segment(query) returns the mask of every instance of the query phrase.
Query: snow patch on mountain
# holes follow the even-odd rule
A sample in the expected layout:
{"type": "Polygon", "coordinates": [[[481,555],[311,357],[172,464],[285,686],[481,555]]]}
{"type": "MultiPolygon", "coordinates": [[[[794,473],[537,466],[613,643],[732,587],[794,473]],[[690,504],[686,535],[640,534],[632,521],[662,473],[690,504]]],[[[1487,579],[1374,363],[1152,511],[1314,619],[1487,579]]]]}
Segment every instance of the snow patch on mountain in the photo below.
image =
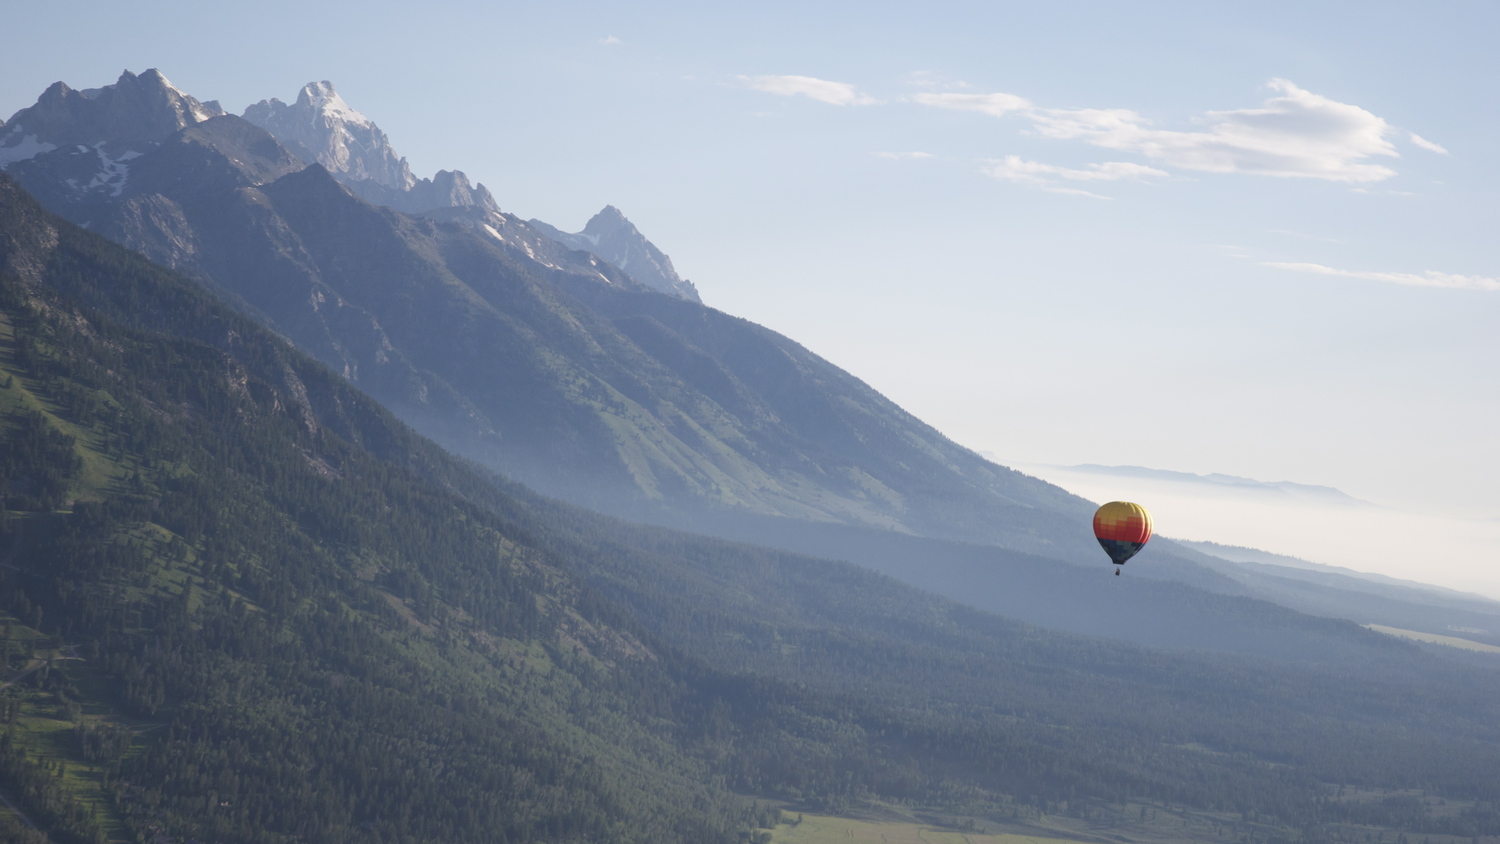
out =
{"type": "Polygon", "coordinates": [[[330,82],[325,81],[317,83],[309,83],[304,89],[314,108],[328,119],[340,122],[346,125],[356,125],[374,127],[373,121],[347,104],[336,91],[330,82]]]}
{"type": "Polygon", "coordinates": [[[23,127],[17,126],[0,140],[0,170],[9,165],[21,161],[29,160],[37,155],[57,149],[57,145],[41,141],[33,134],[16,137],[23,127]]]}
{"type": "Polygon", "coordinates": [[[112,159],[105,153],[102,141],[94,150],[100,160],[100,168],[98,172],[85,188],[85,190],[94,190],[100,188],[109,188],[110,196],[117,197],[121,195],[128,178],[129,166],[124,162],[141,154],[131,151],[112,159]]]}

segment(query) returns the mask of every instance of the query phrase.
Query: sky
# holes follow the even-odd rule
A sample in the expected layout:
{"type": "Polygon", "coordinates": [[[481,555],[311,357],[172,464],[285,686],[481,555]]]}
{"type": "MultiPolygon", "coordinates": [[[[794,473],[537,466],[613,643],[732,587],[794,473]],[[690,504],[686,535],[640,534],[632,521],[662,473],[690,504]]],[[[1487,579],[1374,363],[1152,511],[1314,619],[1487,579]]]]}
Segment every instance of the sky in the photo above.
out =
{"type": "MultiPolygon", "coordinates": [[[[1500,556],[1478,541],[1434,564],[1403,551],[1439,522],[1500,539],[1500,251],[1497,247],[1500,7],[1491,2],[1027,3],[689,3],[329,2],[54,4],[0,0],[10,37],[0,56],[0,116],[29,105],[54,80],[85,89],[155,66],[183,90],[237,113],[264,97],[291,101],[304,83],[322,79],[383,128],[419,176],[456,168],[489,187],[504,210],[576,231],[604,204],[615,204],[695,282],[706,303],[781,331],[861,378],[959,443],[1032,466],[1125,465],[1325,485],[1418,520],[1350,566],[1450,583],[1476,579],[1500,556]]],[[[1219,539],[1228,510],[1209,519],[1192,506],[1157,515],[1184,538],[1219,539]]],[[[1336,545],[1342,526],[1312,524],[1270,550],[1310,557],[1336,545]]]]}

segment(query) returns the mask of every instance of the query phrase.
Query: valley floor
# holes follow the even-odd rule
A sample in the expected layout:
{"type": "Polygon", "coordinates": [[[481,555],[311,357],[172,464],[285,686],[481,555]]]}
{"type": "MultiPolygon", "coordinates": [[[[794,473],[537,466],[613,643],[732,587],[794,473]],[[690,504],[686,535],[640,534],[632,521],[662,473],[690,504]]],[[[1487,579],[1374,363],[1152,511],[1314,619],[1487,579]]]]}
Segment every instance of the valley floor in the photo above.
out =
{"type": "MultiPolygon", "coordinates": [[[[799,813],[792,809],[783,809],[785,822],[769,832],[769,844],[1207,844],[1211,842],[1268,842],[1300,840],[1296,833],[1246,821],[1234,814],[1210,814],[1155,805],[1130,803],[1122,806],[1090,807],[1082,818],[1053,815],[1003,822],[983,818],[880,807],[844,816],[799,813]]],[[[1397,830],[1352,825],[1321,830],[1327,840],[1371,844],[1482,844],[1496,839],[1439,835],[1409,836],[1397,830]]],[[[1391,795],[1350,792],[1346,800],[1379,800],[1391,795]]]]}

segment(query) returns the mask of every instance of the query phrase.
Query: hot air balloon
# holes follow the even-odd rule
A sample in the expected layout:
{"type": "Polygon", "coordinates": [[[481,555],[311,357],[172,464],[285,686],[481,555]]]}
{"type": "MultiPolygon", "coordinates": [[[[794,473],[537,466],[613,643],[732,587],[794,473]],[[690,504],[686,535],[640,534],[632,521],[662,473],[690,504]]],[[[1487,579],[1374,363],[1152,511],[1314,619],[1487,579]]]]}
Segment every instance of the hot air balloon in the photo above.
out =
{"type": "MultiPolygon", "coordinates": [[[[1113,501],[1103,505],[1096,511],[1093,522],[1095,535],[1100,544],[1116,565],[1121,566],[1142,549],[1152,535],[1152,519],[1148,511],[1141,505],[1129,502],[1113,501]]],[[[1117,567],[1115,575],[1121,574],[1117,567]]]]}

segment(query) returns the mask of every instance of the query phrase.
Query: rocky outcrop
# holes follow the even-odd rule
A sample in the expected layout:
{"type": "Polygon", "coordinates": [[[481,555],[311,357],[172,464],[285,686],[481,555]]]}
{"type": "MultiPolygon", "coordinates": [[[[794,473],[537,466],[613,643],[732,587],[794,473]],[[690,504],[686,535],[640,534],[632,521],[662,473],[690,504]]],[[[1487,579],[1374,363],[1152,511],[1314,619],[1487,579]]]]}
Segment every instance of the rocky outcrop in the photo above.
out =
{"type": "Polygon", "coordinates": [[[567,233],[537,219],[528,221],[532,227],[572,249],[589,252],[610,262],[639,282],[657,291],[695,302],[701,301],[695,286],[677,274],[669,257],[648,240],[616,207],[609,205],[591,218],[580,233],[567,233]]]}

